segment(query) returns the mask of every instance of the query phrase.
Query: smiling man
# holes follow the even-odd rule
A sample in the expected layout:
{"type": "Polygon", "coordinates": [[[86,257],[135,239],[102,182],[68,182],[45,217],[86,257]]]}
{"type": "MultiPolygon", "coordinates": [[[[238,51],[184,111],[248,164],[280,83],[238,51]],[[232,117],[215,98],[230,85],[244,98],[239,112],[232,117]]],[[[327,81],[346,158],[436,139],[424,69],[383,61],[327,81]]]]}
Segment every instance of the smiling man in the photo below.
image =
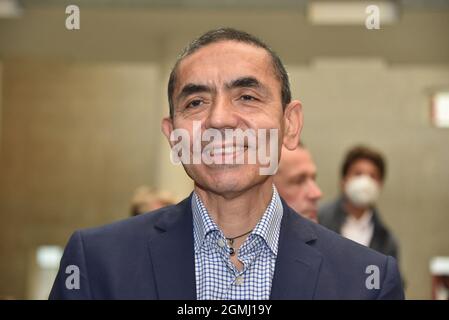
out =
{"type": "Polygon", "coordinates": [[[273,170],[263,171],[275,161],[276,167],[282,148],[293,150],[297,147],[303,120],[301,102],[291,99],[288,76],[279,57],[261,41],[248,33],[226,28],[209,31],[190,43],[178,59],[171,73],[168,86],[170,116],[162,120],[162,130],[185,169],[194,182],[194,190],[190,196],[178,204],[103,227],[75,232],[68,243],[50,298],[61,299],[79,298],[90,299],[261,299],[393,299],[404,297],[395,260],[352,242],[300,216],[282,200],[273,184],[273,170]],[[65,272],[74,268],[79,271],[79,283],[73,284],[75,274],[65,272]],[[261,150],[268,151],[266,163],[261,150]],[[179,139],[184,140],[177,149],[179,139]]]}

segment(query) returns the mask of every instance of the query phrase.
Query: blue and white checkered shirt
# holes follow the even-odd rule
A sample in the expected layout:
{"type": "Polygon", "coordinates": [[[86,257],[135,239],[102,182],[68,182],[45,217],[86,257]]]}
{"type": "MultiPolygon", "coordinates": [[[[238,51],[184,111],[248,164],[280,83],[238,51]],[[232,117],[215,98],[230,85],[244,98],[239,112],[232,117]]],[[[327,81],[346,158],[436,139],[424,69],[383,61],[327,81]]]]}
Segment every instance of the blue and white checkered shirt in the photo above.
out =
{"type": "Polygon", "coordinates": [[[280,227],[283,211],[281,200],[275,187],[273,185],[273,193],[271,201],[261,219],[238,251],[238,259],[245,265],[240,272],[230,260],[229,247],[223,233],[212,219],[200,198],[195,192],[192,198],[195,260],[195,267],[197,299],[201,300],[212,299],[235,300],[269,300],[274,272],[278,247],[280,227]]]}

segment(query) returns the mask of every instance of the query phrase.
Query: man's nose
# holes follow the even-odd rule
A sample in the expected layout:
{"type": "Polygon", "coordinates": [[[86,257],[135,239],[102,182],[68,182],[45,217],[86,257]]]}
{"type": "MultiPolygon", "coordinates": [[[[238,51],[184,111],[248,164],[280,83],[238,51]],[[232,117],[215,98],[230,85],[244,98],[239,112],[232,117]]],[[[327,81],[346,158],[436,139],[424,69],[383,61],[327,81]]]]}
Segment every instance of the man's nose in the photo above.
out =
{"type": "Polygon", "coordinates": [[[308,193],[310,199],[317,201],[322,197],[322,192],[315,181],[311,179],[310,183],[308,193]]]}
{"type": "Polygon", "coordinates": [[[214,128],[218,129],[225,128],[236,128],[238,123],[238,118],[235,113],[234,107],[231,102],[229,98],[225,96],[217,95],[217,97],[210,107],[205,123],[206,128],[214,128]]]}

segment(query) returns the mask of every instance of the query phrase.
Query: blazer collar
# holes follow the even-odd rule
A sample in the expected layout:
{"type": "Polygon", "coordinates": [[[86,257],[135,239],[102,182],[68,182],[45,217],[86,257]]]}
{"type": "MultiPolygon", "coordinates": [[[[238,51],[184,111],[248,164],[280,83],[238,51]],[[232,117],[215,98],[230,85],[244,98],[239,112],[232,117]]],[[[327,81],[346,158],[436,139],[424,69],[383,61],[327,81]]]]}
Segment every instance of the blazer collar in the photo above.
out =
{"type": "MultiPolygon", "coordinates": [[[[194,251],[193,226],[191,204],[192,193],[190,196],[175,206],[168,212],[160,216],[159,220],[155,224],[156,232],[149,240],[149,250],[159,299],[169,299],[191,300],[196,299],[196,289],[194,251]]],[[[312,223],[301,217],[282,201],[284,212],[281,223],[281,227],[275,271],[272,284],[270,299],[313,299],[322,259],[321,254],[310,245],[317,239],[312,223]]]]}
{"type": "Polygon", "coordinates": [[[314,248],[310,245],[317,239],[316,233],[313,227],[313,223],[300,216],[283,202],[284,210],[284,214],[281,226],[281,232],[278,255],[272,284],[271,299],[287,299],[291,300],[304,299],[313,299],[314,297],[322,260],[322,255],[314,248]]]}
{"type": "Polygon", "coordinates": [[[193,227],[191,205],[191,195],[175,206],[168,212],[161,215],[155,224],[156,234],[149,239],[149,248],[156,286],[159,299],[170,300],[192,300],[196,299],[196,287],[195,276],[193,236],[193,227]]]}

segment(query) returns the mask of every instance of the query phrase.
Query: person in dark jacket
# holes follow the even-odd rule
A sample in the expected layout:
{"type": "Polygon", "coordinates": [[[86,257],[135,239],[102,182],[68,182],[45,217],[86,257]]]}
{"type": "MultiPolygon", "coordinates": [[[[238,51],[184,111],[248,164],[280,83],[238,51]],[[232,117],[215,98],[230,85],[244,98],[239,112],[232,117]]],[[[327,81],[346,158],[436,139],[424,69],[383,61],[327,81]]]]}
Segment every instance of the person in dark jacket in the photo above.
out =
{"type": "Polygon", "coordinates": [[[386,255],[395,257],[397,259],[399,255],[398,243],[390,231],[382,221],[376,203],[383,185],[386,173],[386,166],[384,158],[381,153],[373,149],[363,146],[356,146],[348,152],[343,163],[341,171],[341,179],[342,194],[335,200],[325,205],[319,209],[319,223],[328,228],[354,241],[371,248],[386,255]]]}
{"type": "Polygon", "coordinates": [[[302,217],[285,203],[273,184],[273,177],[283,147],[293,151],[298,145],[303,119],[301,102],[291,98],[287,73],[279,57],[264,43],[248,33],[228,28],[221,28],[207,32],[191,42],[175,64],[169,78],[168,91],[170,115],[162,120],[162,130],[172,148],[172,156],[177,156],[194,183],[191,195],[178,204],[100,227],[75,232],[68,242],[49,299],[141,299],[192,300],[339,299],[403,299],[404,295],[396,260],[348,240],[321,226],[302,217]],[[243,158],[250,159],[255,152],[259,155],[270,146],[269,156],[255,161],[234,161],[243,158]],[[257,132],[264,134],[268,128],[270,133],[268,138],[249,139],[257,132]],[[205,146],[203,133],[214,140],[205,146]],[[229,133],[249,137],[237,141],[229,133]]]}

